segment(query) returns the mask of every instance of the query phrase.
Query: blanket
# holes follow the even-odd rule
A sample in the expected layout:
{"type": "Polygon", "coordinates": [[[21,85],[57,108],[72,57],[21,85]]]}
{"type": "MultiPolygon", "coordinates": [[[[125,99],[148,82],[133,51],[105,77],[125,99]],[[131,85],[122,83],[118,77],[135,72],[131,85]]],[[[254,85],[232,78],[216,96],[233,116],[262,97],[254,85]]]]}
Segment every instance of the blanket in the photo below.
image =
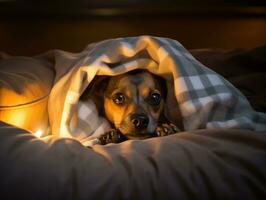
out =
{"type": "Polygon", "coordinates": [[[178,42],[172,39],[147,36],[142,36],[138,37],[133,37],[112,39],[89,45],[85,50],[78,54],[61,53],[62,61],[55,67],[56,71],[56,81],[49,98],[49,115],[52,133],[61,137],[73,137],[85,144],[92,139],[98,137],[110,128],[107,121],[97,114],[93,102],[81,103],[79,98],[83,92],[94,79],[97,76],[106,75],[113,76],[125,73],[135,69],[143,69],[160,76],[166,80],[168,89],[168,95],[166,99],[165,114],[169,120],[174,122],[177,117],[177,110],[180,110],[185,131],[200,129],[229,128],[244,129],[258,131],[266,130],[266,115],[253,110],[246,98],[229,82],[221,76],[205,66],[198,61],[178,42]]]}
{"type": "Polygon", "coordinates": [[[253,131],[225,129],[204,129],[180,133],[169,136],[144,140],[130,140],[119,144],[95,145],[91,148],[86,148],[75,140],[53,138],[48,143],[38,139],[25,131],[0,122],[0,199],[52,200],[69,199],[77,200],[94,199],[145,199],[149,200],[158,199],[167,199],[171,200],[182,199],[215,199],[219,200],[228,199],[265,199],[266,191],[266,140],[265,135],[253,131]]]}

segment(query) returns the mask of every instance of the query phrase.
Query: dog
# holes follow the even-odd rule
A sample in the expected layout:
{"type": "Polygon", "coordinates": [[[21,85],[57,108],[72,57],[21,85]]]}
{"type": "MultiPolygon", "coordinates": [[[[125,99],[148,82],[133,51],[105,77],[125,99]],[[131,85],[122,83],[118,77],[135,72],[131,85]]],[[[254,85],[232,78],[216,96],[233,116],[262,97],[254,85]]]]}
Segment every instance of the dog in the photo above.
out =
{"type": "Polygon", "coordinates": [[[93,100],[95,103],[100,115],[105,117],[111,124],[113,128],[109,131],[99,138],[100,144],[117,143],[130,139],[144,139],[152,137],[170,135],[179,132],[180,130],[175,124],[168,121],[163,114],[167,92],[166,84],[164,79],[145,70],[134,70],[124,74],[115,76],[98,76],[89,87],[85,90],[80,99],[85,102],[89,98],[93,100]]]}

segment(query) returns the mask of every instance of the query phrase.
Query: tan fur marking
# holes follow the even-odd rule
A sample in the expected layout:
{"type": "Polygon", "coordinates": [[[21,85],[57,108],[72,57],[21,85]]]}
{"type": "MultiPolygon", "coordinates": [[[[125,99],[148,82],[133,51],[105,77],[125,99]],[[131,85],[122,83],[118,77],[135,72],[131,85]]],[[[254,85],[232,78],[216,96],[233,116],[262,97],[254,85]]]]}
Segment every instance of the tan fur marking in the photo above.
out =
{"type": "Polygon", "coordinates": [[[126,118],[132,114],[137,113],[143,113],[147,115],[156,122],[159,118],[163,108],[163,100],[159,105],[155,107],[151,105],[147,102],[147,97],[149,96],[150,92],[155,90],[159,92],[158,83],[156,84],[154,79],[152,75],[146,72],[135,75],[130,75],[126,74],[118,76],[112,78],[107,89],[107,95],[111,95],[104,98],[104,105],[106,117],[114,124],[116,128],[119,128],[122,123],[128,125],[127,129],[130,129],[131,123],[126,118]],[[113,102],[112,97],[118,91],[124,93],[126,101],[123,105],[118,105],[113,102]]]}

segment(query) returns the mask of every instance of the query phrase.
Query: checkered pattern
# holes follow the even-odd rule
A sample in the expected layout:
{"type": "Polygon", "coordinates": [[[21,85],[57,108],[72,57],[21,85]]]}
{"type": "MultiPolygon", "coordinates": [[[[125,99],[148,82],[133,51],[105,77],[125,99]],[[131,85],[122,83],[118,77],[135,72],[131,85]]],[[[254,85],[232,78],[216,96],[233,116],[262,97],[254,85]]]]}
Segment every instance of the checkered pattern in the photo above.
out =
{"type": "MultiPolygon", "coordinates": [[[[67,76],[58,81],[57,84],[62,85],[67,85],[64,96],[61,100],[62,104],[61,110],[62,115],[59,127],[59,135],[73,137],[73,132],[80,131],[83,137],[93,135],[102,122],[99,122],[97,112],[92,112],[93,106],[87,106],[88,113],[95,113],[90,119],[83,116],[80,111],[85,109],[79,106],[78,98],[96,75],[108,75],[112,76],[125,73],[131,70],[138,69],[146,69],[155,74],[163,76],[169,81],[174,80],[169,90],[173,89],[178,105],[171,106],[179,106],[182,115],[185,131],[206,128],[231,128],[248,129],[257,131],[266,130],[266,115],[262,113],[258,113],[253,110],[244,96],[233,86],[226,80],[218,74],[203,65],[194,58],[181,44],[176,41],[171,39],[147,36],[140,37],[135,37],[112,39],[97,43],[85,49],[78,60],[73,66],[71,70],[67,72],[67,76]],[[74,115],[74,113],[78,113],[77,118],[84,122],[75,127],[70,129],[70,122],[74,115]],[[99,124],[95,127],[90,124],[99,124]]],[[[52,97],[56,93],[61,92],[59,88],[51,93],[52,97]]],[[[107,130],[103,127],[102,130],[107,130]]]]}

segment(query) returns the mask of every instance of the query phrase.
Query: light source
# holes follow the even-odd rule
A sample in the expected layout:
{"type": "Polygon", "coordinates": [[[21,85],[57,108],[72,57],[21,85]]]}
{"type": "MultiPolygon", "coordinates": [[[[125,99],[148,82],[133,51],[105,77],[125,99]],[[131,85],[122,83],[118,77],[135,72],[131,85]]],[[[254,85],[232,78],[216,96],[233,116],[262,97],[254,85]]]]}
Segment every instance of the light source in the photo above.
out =
{"type": "Polygon", "coordinates": [[[38,129],[34,134],[36,137],[41,138],[43,134],[43,131],[40,129],[38,129]]]}

